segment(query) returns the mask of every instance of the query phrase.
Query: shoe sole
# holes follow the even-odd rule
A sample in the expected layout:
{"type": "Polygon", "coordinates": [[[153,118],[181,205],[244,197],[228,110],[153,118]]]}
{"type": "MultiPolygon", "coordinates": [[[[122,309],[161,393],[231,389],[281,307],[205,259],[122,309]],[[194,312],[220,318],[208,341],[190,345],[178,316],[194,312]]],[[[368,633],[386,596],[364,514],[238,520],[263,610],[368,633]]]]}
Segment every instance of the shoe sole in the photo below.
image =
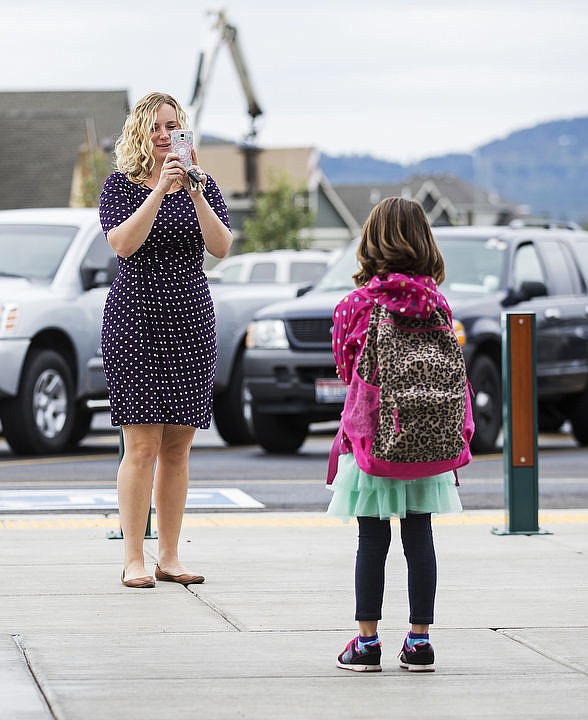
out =
{"type": "Polygon", "coordinates": [[[381,665],[372,665],[350,664],[342,663],[337,660],[337,667],[341,669],[348,670],[356,672],[381,672],[382,670],[381,665]]]}
{"type": "Polygon", "coordinates": [[[400,662],[399,665],[400,668],[408,670],[410,672],[435,672],[435,668],[434,664],[421,665],[413,664],[409,664],[400,662]]]}

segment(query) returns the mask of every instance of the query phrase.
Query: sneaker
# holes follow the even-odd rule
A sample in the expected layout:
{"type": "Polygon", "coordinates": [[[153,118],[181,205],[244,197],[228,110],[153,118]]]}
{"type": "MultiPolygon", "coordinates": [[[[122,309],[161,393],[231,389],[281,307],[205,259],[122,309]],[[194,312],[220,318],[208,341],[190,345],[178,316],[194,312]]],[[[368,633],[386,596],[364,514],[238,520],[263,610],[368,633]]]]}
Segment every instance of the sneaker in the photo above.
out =
{"type": "Polygon", "coordinates": [[[434,651],[431,643],[419,643],[409,648],[405,640],[402,648],[398,656],[400,668],[406,669],[410,672],[435,672],[434,659],[434,651]]]}
{"type": "Polygon", "coordinates": [[[381,672],[382,669],[380,664],[381,656],[381,642],[365,645],[362,651],[358,650],[357,641],[357,637],[350,641],[342,653],[338,656],[337,667],[357,672],[381,672]]]}

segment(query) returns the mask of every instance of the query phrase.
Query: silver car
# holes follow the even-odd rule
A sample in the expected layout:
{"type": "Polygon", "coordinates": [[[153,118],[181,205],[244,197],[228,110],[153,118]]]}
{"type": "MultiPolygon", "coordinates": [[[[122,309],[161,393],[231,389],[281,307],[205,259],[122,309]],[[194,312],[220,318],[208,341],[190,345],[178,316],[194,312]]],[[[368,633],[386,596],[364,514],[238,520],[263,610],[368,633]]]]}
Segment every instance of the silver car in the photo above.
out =
{"type": "Polygon", "coordinates": [[[109,285],[116,272],[116,259],[102,232],[96,211],[91,209],[27,209],[0,212],[0,415],[4,435],[13,450],[21,454],[54,452],[79,441],[88,431],[94,411],[109,406],[99,347],[102,310],[109,285]]]}
{"type": "MultiPolygon", "coordinates": [[[[20,454],[42,454],[60,451],[79,442],[89,431],[93,413],[109,407],[100,348],[102,312],[108,289],[117,271],[117,261],[101,230],[97,209],[11,209],[0,213],[0,418],[4,436],[13,450],[20,454]]],[[[229,444],[252,442],[251,431],[243,415],[243,379],[242,360],[247,326],[254,313],[267,304],[295,297],[301,286],[297,283],[219,283],[211,286],[217,324],[218,359],[214,385],[214,417],[219,434],[229,444]]]]}

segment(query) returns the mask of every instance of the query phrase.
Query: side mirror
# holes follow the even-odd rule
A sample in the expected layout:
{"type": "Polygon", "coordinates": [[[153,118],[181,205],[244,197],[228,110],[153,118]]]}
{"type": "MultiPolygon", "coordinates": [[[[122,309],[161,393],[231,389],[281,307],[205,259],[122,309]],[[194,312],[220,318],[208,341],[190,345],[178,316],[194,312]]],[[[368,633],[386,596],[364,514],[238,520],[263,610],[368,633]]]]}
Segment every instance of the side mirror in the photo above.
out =
{"type": "Polygon", "coordinates": [[[81,268],[82,285],[86,291],[97,287],[107,287],[111,285],[118,272],[118,259],[114,256],[109,258],[106,268],[95,268],[88,266],[81,268]]]}
{"type": "Polygon", "coordinates": [[[296,293],[296,297],[300,297],[304,295],[310,291],[313,287],[314,285],[311,283],[307,283],[300,285],[297,289],[296,293]]]}
{"type": "Polygon", "coordinates": [[[502,302],[503,307],[513,306],[521,302],[530,300],[535,297],[542,297],[548,295],[547,288],[543,282],[535,281],[523,281],[519,289],[517,290],[511,288],[502,302]]]}
{"type": "Polygon", "coordinates": [[[523,300],[529,300],[535,297],[540,297],[547,296],[548,293],[545,285],[543,282],[533,281],[524,281],[521,285],[520,292],[523,297],[523,300]]]}

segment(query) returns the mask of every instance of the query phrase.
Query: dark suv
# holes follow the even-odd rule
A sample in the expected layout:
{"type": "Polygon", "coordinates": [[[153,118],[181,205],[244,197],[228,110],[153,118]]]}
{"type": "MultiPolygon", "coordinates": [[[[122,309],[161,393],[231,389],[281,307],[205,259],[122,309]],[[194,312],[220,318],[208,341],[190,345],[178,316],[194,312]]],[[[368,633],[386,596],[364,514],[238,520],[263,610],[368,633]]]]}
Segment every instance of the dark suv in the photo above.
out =
{"type": "MultiPolygon", "coordinates": [[[[434,228],[434,234],[445,259],[447,278],[441,288],[453,308],[455,329],[462,343],[470,380],[475,392],[474,414],[477,428],[472,445],[477,452],[494,450],[502,422],[501,367],[501,314],[504,310],[536,313],[539,423],[542,430],[556,430],[568,419],[580,444],[588,445],[588,233],[572,229],[524,227],[463,227],[459,228],[434,228]]],[[[335,303],[354,287],[351,277],[357,266],[355,256],[357,243],[353,243],[313,290],[297,299],[267,307],[257,312],[249,327],[244,366],[246,400],[250,405],[250,416],[259,445],[271,452],[295,452],[304,441],[311,422],[339,419],[346,388],[337,380],[331,352],[331,319],[335,303]]]]}

